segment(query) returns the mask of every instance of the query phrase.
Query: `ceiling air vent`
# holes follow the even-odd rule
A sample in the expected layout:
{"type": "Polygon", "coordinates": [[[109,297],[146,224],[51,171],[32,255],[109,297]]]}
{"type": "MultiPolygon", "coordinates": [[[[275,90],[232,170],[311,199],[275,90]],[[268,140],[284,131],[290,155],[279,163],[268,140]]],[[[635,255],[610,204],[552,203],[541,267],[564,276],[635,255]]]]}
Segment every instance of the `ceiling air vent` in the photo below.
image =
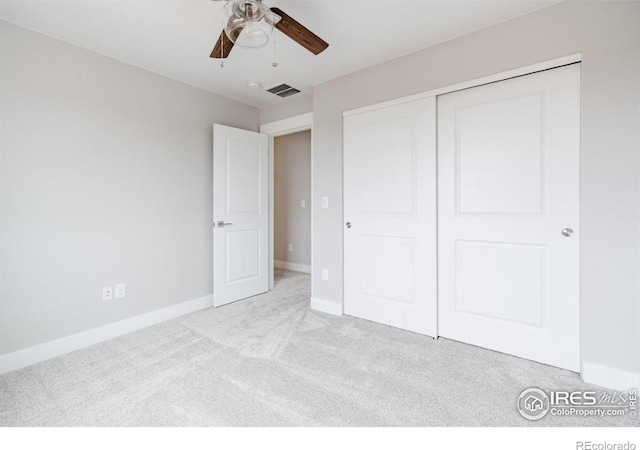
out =
{"type": "Polygon", "coordinates": [[[301,91],[288,85],[289,84],[281,84],[266,90],[269,92],[284,98],[298,93],[301,91]]]}

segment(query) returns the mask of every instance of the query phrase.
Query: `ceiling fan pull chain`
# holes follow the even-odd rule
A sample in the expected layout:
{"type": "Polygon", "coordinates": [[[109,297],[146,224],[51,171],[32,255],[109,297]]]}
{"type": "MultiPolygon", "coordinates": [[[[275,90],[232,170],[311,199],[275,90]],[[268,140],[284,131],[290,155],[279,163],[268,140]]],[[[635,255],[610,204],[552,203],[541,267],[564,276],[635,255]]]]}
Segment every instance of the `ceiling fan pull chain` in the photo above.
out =
{"type": "Polygon", "coordinates": [[[276,34],[275,30],[272,29],[273,41],[274,56],[273,57],[272,67],[276,68],[277,67],[278,67],[277,57],[276,44],[276,34]]]}
{"type": "Polygon", "coordinates": [[[220,57],[221,64],[221,68],[224,68],[224,40],[225,42],[224,35],[225,31],[224,30],[224,20],[222,16],[221,18],[221,24],[223,31],[222,30],[223,35],[221,35],[221,59],[220,57]]]}

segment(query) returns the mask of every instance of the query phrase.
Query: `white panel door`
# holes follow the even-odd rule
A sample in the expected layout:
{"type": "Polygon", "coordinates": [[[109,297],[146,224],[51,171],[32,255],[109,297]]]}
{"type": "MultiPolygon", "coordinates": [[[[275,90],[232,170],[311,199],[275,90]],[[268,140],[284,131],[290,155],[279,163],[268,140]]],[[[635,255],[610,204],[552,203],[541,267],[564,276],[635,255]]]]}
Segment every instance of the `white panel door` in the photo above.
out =
{"type": "Polygon", "coordinates": [[[344,118],[344,306],[346,314],[432,336],[437,336],[436,259],[436,149],[435,98],[432,97],[349,116],[344,118]]]}
{"type": "Polygon", "coordinates": [[[576,371],[579,367],[579,178],[580,66],[576,64],[440,96],[438,100],[438,153],[439,331],[441,336],[576,371]]]}
{"type": "Polygon", "coordinates": [[[219,306],[268,291],[268,141],[266,135],[215,124],[213,128],[213,161],[214,279],[214,306],[219,306]]]}

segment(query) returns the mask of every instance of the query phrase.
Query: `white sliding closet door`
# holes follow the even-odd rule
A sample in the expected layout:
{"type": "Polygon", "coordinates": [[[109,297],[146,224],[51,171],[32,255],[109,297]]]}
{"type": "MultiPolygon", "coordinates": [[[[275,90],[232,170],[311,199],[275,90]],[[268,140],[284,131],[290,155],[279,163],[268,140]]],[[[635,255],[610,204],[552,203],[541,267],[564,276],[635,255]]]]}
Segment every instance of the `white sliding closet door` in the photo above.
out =
{"type": "Polygon", "coordinates": [[[438,97],[438,141],[439,331],[441,336],[579,372],[579,188],[580,64],[563,67],[444,95],[438,97]]]}
{"type": "Polygon", "coordinates": [[[432,336],[437,336],[436,259],[436,195],[435,98],[432,97],[344,117],[344,275],[345,313],[362,318],[432,336]]]}

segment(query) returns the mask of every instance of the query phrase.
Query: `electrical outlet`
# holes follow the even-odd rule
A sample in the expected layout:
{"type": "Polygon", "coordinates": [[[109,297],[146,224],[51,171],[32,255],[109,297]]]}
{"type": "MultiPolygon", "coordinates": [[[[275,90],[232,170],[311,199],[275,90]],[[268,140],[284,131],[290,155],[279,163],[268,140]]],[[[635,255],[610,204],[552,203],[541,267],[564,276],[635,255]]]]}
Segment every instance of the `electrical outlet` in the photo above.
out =
{"type": "Polygon", "coordinates": [[[323,209],[327,209],[328,207],[328,197],[322,197],[321,200],[321,206],[323,209]]]}
{"type": "Polygon", "coordinates": [[[329,272],[328,269],[322,269],[322,280],[324,281],[328,281],[329,276],[329,272]]]}
{"type": "Polygon", "coordinates": [[[102,300],[105,301],[111,300],[113,297],[113,293],[111,285],[106,287],[103,287],[102,294],[102,300]]]}
{"type": "Polygon", "coordinates": [[[304,208],[306,207],[306,200],[302,199],[304,200],[301,200],[301,207],[304,208]]]}
{"type": "Polygon", "coordinates": [[[288,245],[288,251],[291,252],[293,251],[293,245],[294,244],[290,243],[288,245]]]}
{"type": "Polygon", "coordinates": [[[116,299],[120,298],[125,297],[125,285],[124,283],[122,284],[116,284],[115,287],[115,297],[116,299]]]}

